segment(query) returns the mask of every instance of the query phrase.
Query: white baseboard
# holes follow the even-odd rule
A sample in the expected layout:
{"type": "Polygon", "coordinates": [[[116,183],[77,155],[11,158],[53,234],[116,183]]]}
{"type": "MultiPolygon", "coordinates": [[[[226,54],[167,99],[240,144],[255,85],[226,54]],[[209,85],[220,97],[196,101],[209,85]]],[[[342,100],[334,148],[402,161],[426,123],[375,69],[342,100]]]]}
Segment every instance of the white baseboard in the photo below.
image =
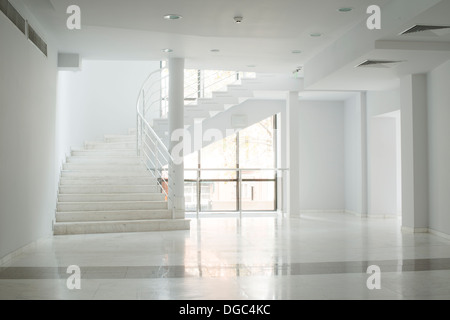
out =
{"type": "Polygon", "coordinates": [[[365,219],[365,218],[374,219],[401,219],[401,216],[394,215],[388,214],[361,214],[363,213],[347,210],[345,210],[345,214],[349,214],[357,217],[365,219]]]}
{"type": "Polygon", "coordinates": [[[41,243],[47,239],[49,237],[45,237],[37,240],[16,250],[0,259],[0,267],[7,265],[10,261],[27,251],[35,248],[41,243]]]}
{"type": "Polygon", "coordinates": [[[331,210],[327,209],[329,210],[301,210],[297,212],[293,213],[289,213],[288,217],[289,216],[291,218],[300,218],[304,215],[313,214],[325,213],[338,214],[343,214],[344,212],[344,210],[339,209],[335,210],[331,210]]]}
{"type": "Polygon", "coordinates": [[[427,228],[414,228],[410,227],[402,226],[401,231],[405,233],[429,233],[429,229],[427,228]]]}
{"type": "Polygon", "coordinates": [[[367,218],[367,215],[366,214],[362,214],[362,213],[349,210],[345,210],[344,213],[347,214],[355,216],[361,218],[367,218]]]}
{"type": "Polygon", "coordinates": [[[435,229],[428,228],[428,232],[434,235],[444,238],[448,240],[450,240],[450,234],[447,234],[439,231],[433,230],[435,229]]]}
{"type": "Polygon", "coordinates": [[[331,209],[326,209],[324,210],[300,210],[300,214],[307,214],[324,213],[340,213],[340,214],[344,213],[344,210],[342,209],[337,209],[329,210],[331,209]]]}

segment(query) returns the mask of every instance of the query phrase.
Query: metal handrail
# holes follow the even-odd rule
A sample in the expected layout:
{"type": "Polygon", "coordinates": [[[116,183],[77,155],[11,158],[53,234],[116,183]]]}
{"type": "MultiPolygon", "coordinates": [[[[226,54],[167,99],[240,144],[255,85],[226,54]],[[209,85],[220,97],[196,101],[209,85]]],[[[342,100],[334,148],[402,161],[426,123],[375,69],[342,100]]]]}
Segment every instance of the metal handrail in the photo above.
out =
{"type": "Polygon", "coordinates": [[[164,80],[161,76],[163,70],[158,70],[151,73],[144,82],[139,92],[136,107],[137,120],[136,125],[137,153],[141,158],[147,169],[156,179],[157,183],[167,199],[170,211],[173,209],[173,202],[171,188],[169,183],[165,183],[167,178],[163,176],[163,172],[168,172],[167,177],[170,181],[172,178],[172,174],[171,170],[174,160],[167,148],[160,138],[152,128],[146,116],[147,112],[152,108],[154,103],[162,101],[161,94],[161,81],[164,80]],[[159,91],[153,89],[155,85],[159,85],[160,98],[151,100],[149,105],[147,97],[151,97],[159,91]],[[163,168],[166,164],[168,169],[163,168]],[[164,180],[165,185],[162,184],[164,180]],[[149,95],[147,95],[152,90],[149,95]]]}
{"type": "MultiPolygon", "coordinates": [[[[167,198],[169,205],[169,209],[174,209],[172,195],[174,194],[169,190],[173,190],[172,186],[168,183],[173,177],[174,159],[161,139],[152,128],[151,123],[154,121],[148,117],[149,112],[156,106],[159,108],[158,117],[164,117],[165,113],[163,109],[163,103],[165,107],[169,98],[166,92],[163,93],[163,83],[169,79],[169,75],[165,74],[168,68],[164,68],[150,73],[143,83],[139,93],[136,105],[136,112],[137,116],[136,127],[137,153],[141,158],[145,165],[148,171],[150,171],[156,179],[159,186],[167,198]],[[168,175],[163,175],[166,171],[168,175]]],[[[217,81],[206,86],[200,86],[196,92],[184,97],[188,100],[191,95],[196,95],[194,101],[201,97],[204,97],[205,90],[217,85],[236,75],[236,82],[239,78],[240,72],[233,72],[225,77],[221,78],[217,81]]],[[[241,168],[229,169],[224,168],[218,169],[185,169],[185,171],[199,170],[208,171],[233,171],[237,172],[250,171],[273,171],[277,172],[286,170],[288,169],[245,169],[241,168]]],[[[217,76],[221,71],[217,71],[206,78],[207,79],[217,76]]],[[[239,174],[239,183],[242,184],[242,174],[239,174]]],[[[200,82],[199,75],[195,84],[198,86],[200,82]]],[[[194,84],[190,84],[184,87],[188,88],[194,84]]]]}
{"type": "Polygon", "coordinates": [[[247,171],[289,171],[289,169],[285,168],[186,168],[183,170],[188,171],[240,171],[238,172],[247,171]]]}
{"type": "MultiPolygon", "coordinates": [[[[236,83],[238,80],[240,72],[235,71],[231,71],[230,70],[231,74],[227,76],[222,78],[217,81],[206,86],[202,86],[197,90],[185,96],[185,100],[190,100],[195,101],[199,98],[205,98],[205,90],[206,90],[233,77],[236,77],[236,80],[232,84],[236,83]]],[[[193,87],[198,87],[201,77],[204,82],[209,79],[213,78],[225,70],[219,70],[214,73],[206,77],[199,76],[195,77],[195,81],[193,81],[185,86],[185,91],[193,87]]],[[[222,87],[224,88],[231,84],[227,84],[222,87]]]]}
{"type": "MultiPolygon", "coordinates": [[[[236,179],[235,179],[238,185],[239,195],[238,200],[239,198],[239,213],[241,218],[243,212],[242,201],[242,183],[248,180],[243,178],[244,172],[249,171],[267,171],[275,173],[275,177],[271,180],[275,181],[279,179],[283,179],[283,173],[290,170],[286,168],[185,168],[184,171],[190,171],[197,172],[197,176],[195,180],[196,183],[197,197],[198,198],[200,190],[200,183],[201,179],[199,174],[203,171],[207,171],[211,172],[216,171],[228,172],[229,171],[238,173],[236,179]],[[276,175],[279,172],[281,172],[281,176],[276,175]]],[[[197,218],[200,211],[199,205],[197,205],[197,218]]]]}

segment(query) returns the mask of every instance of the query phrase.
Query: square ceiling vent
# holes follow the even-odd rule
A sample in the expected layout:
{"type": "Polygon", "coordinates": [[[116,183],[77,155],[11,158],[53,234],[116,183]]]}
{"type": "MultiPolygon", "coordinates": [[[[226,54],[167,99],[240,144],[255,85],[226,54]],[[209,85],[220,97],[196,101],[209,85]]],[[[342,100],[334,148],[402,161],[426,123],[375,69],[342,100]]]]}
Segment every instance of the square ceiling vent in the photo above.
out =
{"type": "Polygon", "coordinates": [[[421,24],[417,24],[400,33],[400,35],[405,36],[410,35],[421,36],[436,37],[443,36],[449,34],[450,34],[450,26],[448,25],[433,25],[421,24]]]}
{"type": "Polygon", "coordinates": [[[366,60],[363,62],[357,65],[356,68],[374,68],[387,69],[395,67],[400,63],[404,62],[403,61],[385,60],[376,60],[370,59],[372,60],[366,60]]]}

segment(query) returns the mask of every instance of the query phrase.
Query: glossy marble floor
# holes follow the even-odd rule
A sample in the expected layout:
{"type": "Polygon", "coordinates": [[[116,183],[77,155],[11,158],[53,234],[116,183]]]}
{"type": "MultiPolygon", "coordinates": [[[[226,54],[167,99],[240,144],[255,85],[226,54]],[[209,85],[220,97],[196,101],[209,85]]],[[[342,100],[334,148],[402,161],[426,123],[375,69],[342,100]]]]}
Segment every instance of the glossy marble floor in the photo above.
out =
{"type": "Polygon", "coordinates": [[[0,268],[0,299],[161,299],[168,300],[201,299],[205,300],[228,299],[405,299],[450,299],[450,241],[430,234],[401,234],[399,219],[361,219],[351,215],[318,213],[304,216],[300,219],[288,219],[270,215],[250,216],[242,218],[230,217],[192,219],[190,231],[69,236],[59,236],[46,239],[0,268]],[[368,290],[366,283],[369,276],[366,272],[369,265],[378,265],[381,270],[381,290],[368,290]],[[81,290],[69,290],[66,284],[69,276],[66,272],[69,265],[78,265],[81,270],[81,290]]]}

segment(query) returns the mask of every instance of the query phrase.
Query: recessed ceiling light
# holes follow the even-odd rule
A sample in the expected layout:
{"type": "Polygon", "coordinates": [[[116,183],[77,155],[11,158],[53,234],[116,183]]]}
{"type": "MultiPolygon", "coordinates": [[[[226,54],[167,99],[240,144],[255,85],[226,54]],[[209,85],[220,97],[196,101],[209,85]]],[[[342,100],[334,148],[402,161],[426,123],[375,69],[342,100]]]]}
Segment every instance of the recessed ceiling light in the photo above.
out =
{"type": "Polygon", "coordinates": [[[218,49],[211,49],[210,52],[215,53],[217,53],[221,51],[218,49]]]}
{"type": "Polygon", "coordinates": [[[161,50],[165,53],[172,53],[173,51],[173,50],[169,48],[166,48],[161,50]]]}
{"type": "Polygon", "coordinates": [[[320,37],[323,35],[320,33],[312,33],[311,32],[310,37],[320,37]]]}
{"type": "Polygon", "coordinates": [[[239,24],[242,23],[243,19],[243,17],[241,16],[235,16],[234,19],[235,23],[239,24]]]}
{"type": "Polygon", "coordinates": [[[292,50],[292,54],[299,54],[303,52],[300,50],[292,50]]]}
{"type": "Polygon", "coordinates": [[[182,19],[182,16],[177,14],[168,14],[164,16],[164,19],[169,20],[177,20],[182,19]]]}
{"type": "Polygon", "coordinates": [[[350,7],[342,7],[338,9],[338,12],[345,13],[346,13],[350,12],[354,9],[350,7]]]}

